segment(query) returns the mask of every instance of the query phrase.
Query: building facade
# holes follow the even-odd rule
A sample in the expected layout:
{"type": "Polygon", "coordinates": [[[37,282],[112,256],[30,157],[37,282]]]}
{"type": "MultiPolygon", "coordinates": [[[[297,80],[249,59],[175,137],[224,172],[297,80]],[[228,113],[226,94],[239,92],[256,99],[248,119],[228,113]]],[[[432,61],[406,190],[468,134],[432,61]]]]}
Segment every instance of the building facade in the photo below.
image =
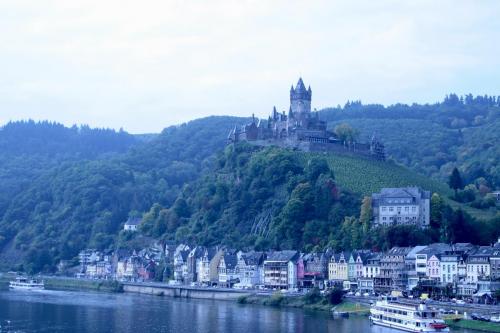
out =
{"type": "Polygon", "coordinates": [[[430,192],[422,190],[417,187],[406,187],[402,188],[383,188],[380,193],[372,193],[372,209],[373,221],[375,225],[417,225],[423,227],[427,227],[430,222],[430,192]]]}

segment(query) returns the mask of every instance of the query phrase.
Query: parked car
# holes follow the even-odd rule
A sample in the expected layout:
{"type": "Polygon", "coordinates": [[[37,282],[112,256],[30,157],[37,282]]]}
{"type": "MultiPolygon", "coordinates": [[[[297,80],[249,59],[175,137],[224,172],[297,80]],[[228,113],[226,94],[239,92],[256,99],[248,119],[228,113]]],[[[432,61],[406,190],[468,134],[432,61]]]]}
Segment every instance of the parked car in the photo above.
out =
{"type": "Polygon", "coordinates": [[[490,318],[490,320],[491,322],[500,323],[500,314],[495,314],[497,315],[492,315],[490,318]]]}
{"type": "Polygon", "coordinates": [[[464,305],[465,303],[465,301],[461,300],[457,300],[456,303],[458,305],[464,305]]]}
{"type": "Polygon", "coordinates": [[[472,313],[470,316],[472,320],[479,320],[479,316],[480,317],[478,314],[472,313]]]}
{"type": "Polygon", "coordinates": [[[371,295],[367,292],[366,292],[362,295],[365,297],[369,297],[371,295]]]}
{"type": "Polygon", "coordinates": [[[362,295],[361,294],[360,292],[356,292],[355,295],[356,296],[358,297],[362,295]]]}

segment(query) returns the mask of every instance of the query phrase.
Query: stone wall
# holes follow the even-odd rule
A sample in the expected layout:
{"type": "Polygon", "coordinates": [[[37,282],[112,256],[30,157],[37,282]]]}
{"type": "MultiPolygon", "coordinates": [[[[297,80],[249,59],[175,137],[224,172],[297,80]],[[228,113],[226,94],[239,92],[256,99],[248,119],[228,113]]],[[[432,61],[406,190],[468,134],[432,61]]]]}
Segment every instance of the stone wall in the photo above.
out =
{"type": "Polygon", "coordinates": [[[208,288],[199,288],[183,286],[171,286],[155,284],[131,283],[124,283],[124,292],[138,293],[145,294],[166,296],[188,298],[222,300],[236,300],[242,296],[249,296],[251,293],[245,291],[235,290],[208,288]]]}

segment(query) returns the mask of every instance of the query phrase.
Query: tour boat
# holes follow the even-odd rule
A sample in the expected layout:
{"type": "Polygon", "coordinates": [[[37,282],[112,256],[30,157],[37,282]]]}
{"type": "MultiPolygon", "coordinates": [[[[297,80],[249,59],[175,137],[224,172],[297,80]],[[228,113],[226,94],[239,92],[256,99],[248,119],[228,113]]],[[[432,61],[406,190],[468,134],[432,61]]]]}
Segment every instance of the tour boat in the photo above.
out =
{"type": "Polygon", "coordinates": [[[35,279],[29,279],[25,277],[17,277],[15,281],[10,281],[9,284],[9,288],[12,289],[33,290],[43,290],[44,288],[44,283],[43,281],[39,281],[35,279]]]}
{"type": "Polygon", "coordinates": [[[439,316],[438,312],[429,308],[424,304],[417,304],[400,301],[394,297],[384,297],[373,304],[370,310],[370,320],[372,324],[378,325],[410,332],[449,332],[449,328],[439,316]]]}

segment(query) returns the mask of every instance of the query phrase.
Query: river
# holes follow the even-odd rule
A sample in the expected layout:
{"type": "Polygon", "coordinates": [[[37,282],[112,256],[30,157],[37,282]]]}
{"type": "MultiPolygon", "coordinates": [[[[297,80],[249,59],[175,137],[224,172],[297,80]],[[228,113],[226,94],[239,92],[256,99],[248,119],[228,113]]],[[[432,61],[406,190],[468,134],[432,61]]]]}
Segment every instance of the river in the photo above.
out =
{"type": "MultiPolygon", "coordinates": [[[[1,290],[0,295],[0,332],[135,332],[212,333],[279,333],[283,332],[314,333],[330,332],[341,333],[401,333],[398,331],[370,325],[366,317],[353,316],[349,319],[333,319],[327,313],[311,312],[294,309],[282,309],[252,305],[241,305],[234,302],[171,298],[145,295],[55,291],[48,290],[35,292],[1,290]]],[[[465,330],[456,330],[452,332],[466,333],[465,330]]]]}

